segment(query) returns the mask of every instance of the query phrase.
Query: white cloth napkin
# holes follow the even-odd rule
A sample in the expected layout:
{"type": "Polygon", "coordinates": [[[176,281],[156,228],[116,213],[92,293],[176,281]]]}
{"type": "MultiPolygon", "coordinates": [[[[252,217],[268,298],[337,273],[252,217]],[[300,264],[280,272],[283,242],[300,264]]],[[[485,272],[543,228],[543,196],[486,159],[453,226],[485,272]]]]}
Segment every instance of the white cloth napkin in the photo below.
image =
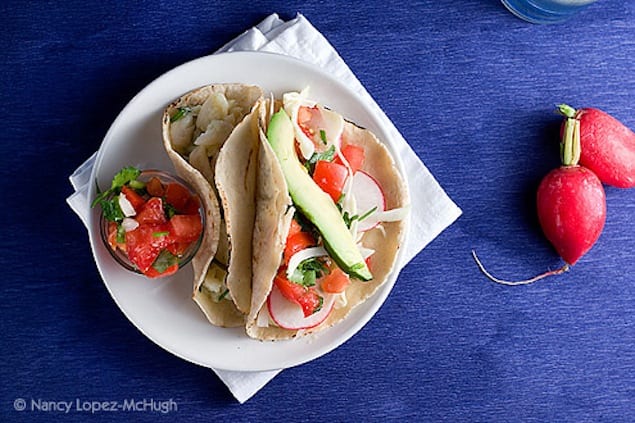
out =
{"type": "MultiPolygon", "coordinates": [[[[460,216],[461,210],[453,203],[392,123],[361,84],[333,47],[319,31],[301,14],[288,21],[281,20],[277,14],[272,14],[255,27],[248,30],[215,52],[248,51],[266,51],[291,56],[316,65],[344,83],[358,94],[360,98],[368,104],[384,124],[394,146],[403,163],[410,190],[411,200],[411,217],[408,238],[402,261],[398,266],[399,270],[404,266],[431,241],[460,216]]],[[[245,402],[277,375],[281,370],[258,372],[243,372],[212,369],[227,386],[236,399],[241,403],[245,402]]],[[[87,195],[91,172],[95,157],[95,153],[71,175],[70,180],[76,191],[66,200],[86,225],[90,207],[87,195]]]]}

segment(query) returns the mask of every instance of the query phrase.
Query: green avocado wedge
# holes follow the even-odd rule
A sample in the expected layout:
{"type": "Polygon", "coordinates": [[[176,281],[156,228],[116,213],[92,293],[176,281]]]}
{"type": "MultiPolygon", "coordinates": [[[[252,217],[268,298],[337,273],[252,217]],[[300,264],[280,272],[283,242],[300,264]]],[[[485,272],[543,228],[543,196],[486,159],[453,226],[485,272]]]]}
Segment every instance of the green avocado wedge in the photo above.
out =
{"type": "Polygon", "coordinates": [[[331,257],[341,269],[352,277],[364,281],[370,281],[373,277],[358,248],[337,207],[328,194],[321,190],[308,174],[305,168],[298,159],[295,147],[293,126],[291,120],[283,109],[272,116],[267,133],[268,140],[281,166],[291,198],[294,204],[300,211],[318,230],[323,238],[325,248],[331,257]]]}

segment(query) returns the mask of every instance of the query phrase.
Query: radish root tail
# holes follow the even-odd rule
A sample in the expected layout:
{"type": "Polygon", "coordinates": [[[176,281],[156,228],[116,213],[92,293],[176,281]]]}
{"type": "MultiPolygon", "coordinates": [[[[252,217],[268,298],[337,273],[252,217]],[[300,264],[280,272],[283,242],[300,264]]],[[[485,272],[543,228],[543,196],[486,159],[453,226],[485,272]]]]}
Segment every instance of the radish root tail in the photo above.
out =
{"type": "Polygon", "coordinates": [[[534,277],[526,280],[516,281],[509,281],[500,279],[495,277],[488,272],[483,265],[476,254],[476,252],[472,249],[472,255],[476,263],[480,270],[487,278],[496,283],[509,286],[527,285],[535,282],[550,276],[558,275],[567,272],[570,268],[569,264],[565,263],[562,267],[554,270],[550,270],[534,277]]]}

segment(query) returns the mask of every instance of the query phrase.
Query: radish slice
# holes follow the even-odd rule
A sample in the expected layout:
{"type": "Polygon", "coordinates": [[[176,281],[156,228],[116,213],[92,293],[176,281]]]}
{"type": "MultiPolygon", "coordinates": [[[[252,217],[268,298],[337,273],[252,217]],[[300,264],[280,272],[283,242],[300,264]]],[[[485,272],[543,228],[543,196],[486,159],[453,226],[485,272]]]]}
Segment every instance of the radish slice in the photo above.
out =
{"type": "Polygon", "coordinates": [[[376,213],[380,213],[385,211],[386,204],[384,195],[377,181],[367,173],[359,169],[353,176],[351,192],[355,199],[358,216],[363,216],[374,209],[372,213],[359,222],[357,228],[357,232],[364,232],[374,228],[379,223],[376,219],[372,219],[372,215],[376,213]]]}
{"type": "Polygon", "coordinates": [[[312,328],[323,322],[328,316],[333,308],[335,300],[335,295],[322,294],[324,301],[321,310],[307,317],[304,316],[301,306],[286,299],[281,293],[275,284],[274,285],[267,301],[269,313],[274,322],[281,328],[295,330],[312,328]]]}

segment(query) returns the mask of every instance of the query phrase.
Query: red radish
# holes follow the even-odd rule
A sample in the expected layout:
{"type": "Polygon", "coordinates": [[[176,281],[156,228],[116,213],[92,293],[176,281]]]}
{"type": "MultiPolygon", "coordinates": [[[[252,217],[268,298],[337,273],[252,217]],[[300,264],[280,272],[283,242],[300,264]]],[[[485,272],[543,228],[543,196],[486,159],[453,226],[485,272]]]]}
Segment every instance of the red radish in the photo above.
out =
{"type": "Polygon", "coordinates": [[[559,112],[568,118],[576,118],[580,123],[580,137],[581,149],[580,164],[592,170],[602,182],[616,187],[625,188],[635,187],[635,133],[612,116],[600,110],[592,108],[575,109],[567,105],[563,104],[558,106],[559,112]]]}
{"type": "Polygon", "coordinates": [[[561,268],[547,272],[525,281],[511,282],[498,279],[488,273],[473,252],[473,256],[482,272],[494,282],[510,285],[528,284],[545,277],[565,272],[589,251],[600,235],[604,226],[606,215],[605,193],[600,180],[592,171],[577,164],[580,157],[580,122],[573,118],[568,118],[565,124],[562,146],[562,166],[553,170],[543,178],[537,192],[537,211],[540,223],[545,235],[565,262],[561,268]]]}
{"type": "Polygon", "coordinates": [[[590,170],[581,166],[563,166],[552,171],[542,180],[537,193],[537,205],[539,221],[546,236],[566,263],[573,266],[583,255],[587,253],[599,237],[605,223],[606,207],[604,190],[598,177],[590,170]]]}
{"type": "MultiPolygon", "coordinates": [[[[377,181],[366,172],[359,170],[353,176],[351,191],[356,203],[358,216],[363,216],[373,209],[373,213],[384,212],[386,207],[385,198],[382,190],[377,181]]],[[[364,232],[374,228],[379,222],[375,219],[363,219],[359,221],[357,229],[360,232],[364,232]]]]}
{"type": "Polygon", "coordinates": [[[329,315],[333,307],[335,300],[335,295],[323,295],[324,301],[321,309],[315,313],[305,317],[301,306],[285,298],[275,284],[274,285],[267,301],[268,309],[270,315],[276,324],[282,328],[294,330],[312,328],[323,322],[329,315]]]}

